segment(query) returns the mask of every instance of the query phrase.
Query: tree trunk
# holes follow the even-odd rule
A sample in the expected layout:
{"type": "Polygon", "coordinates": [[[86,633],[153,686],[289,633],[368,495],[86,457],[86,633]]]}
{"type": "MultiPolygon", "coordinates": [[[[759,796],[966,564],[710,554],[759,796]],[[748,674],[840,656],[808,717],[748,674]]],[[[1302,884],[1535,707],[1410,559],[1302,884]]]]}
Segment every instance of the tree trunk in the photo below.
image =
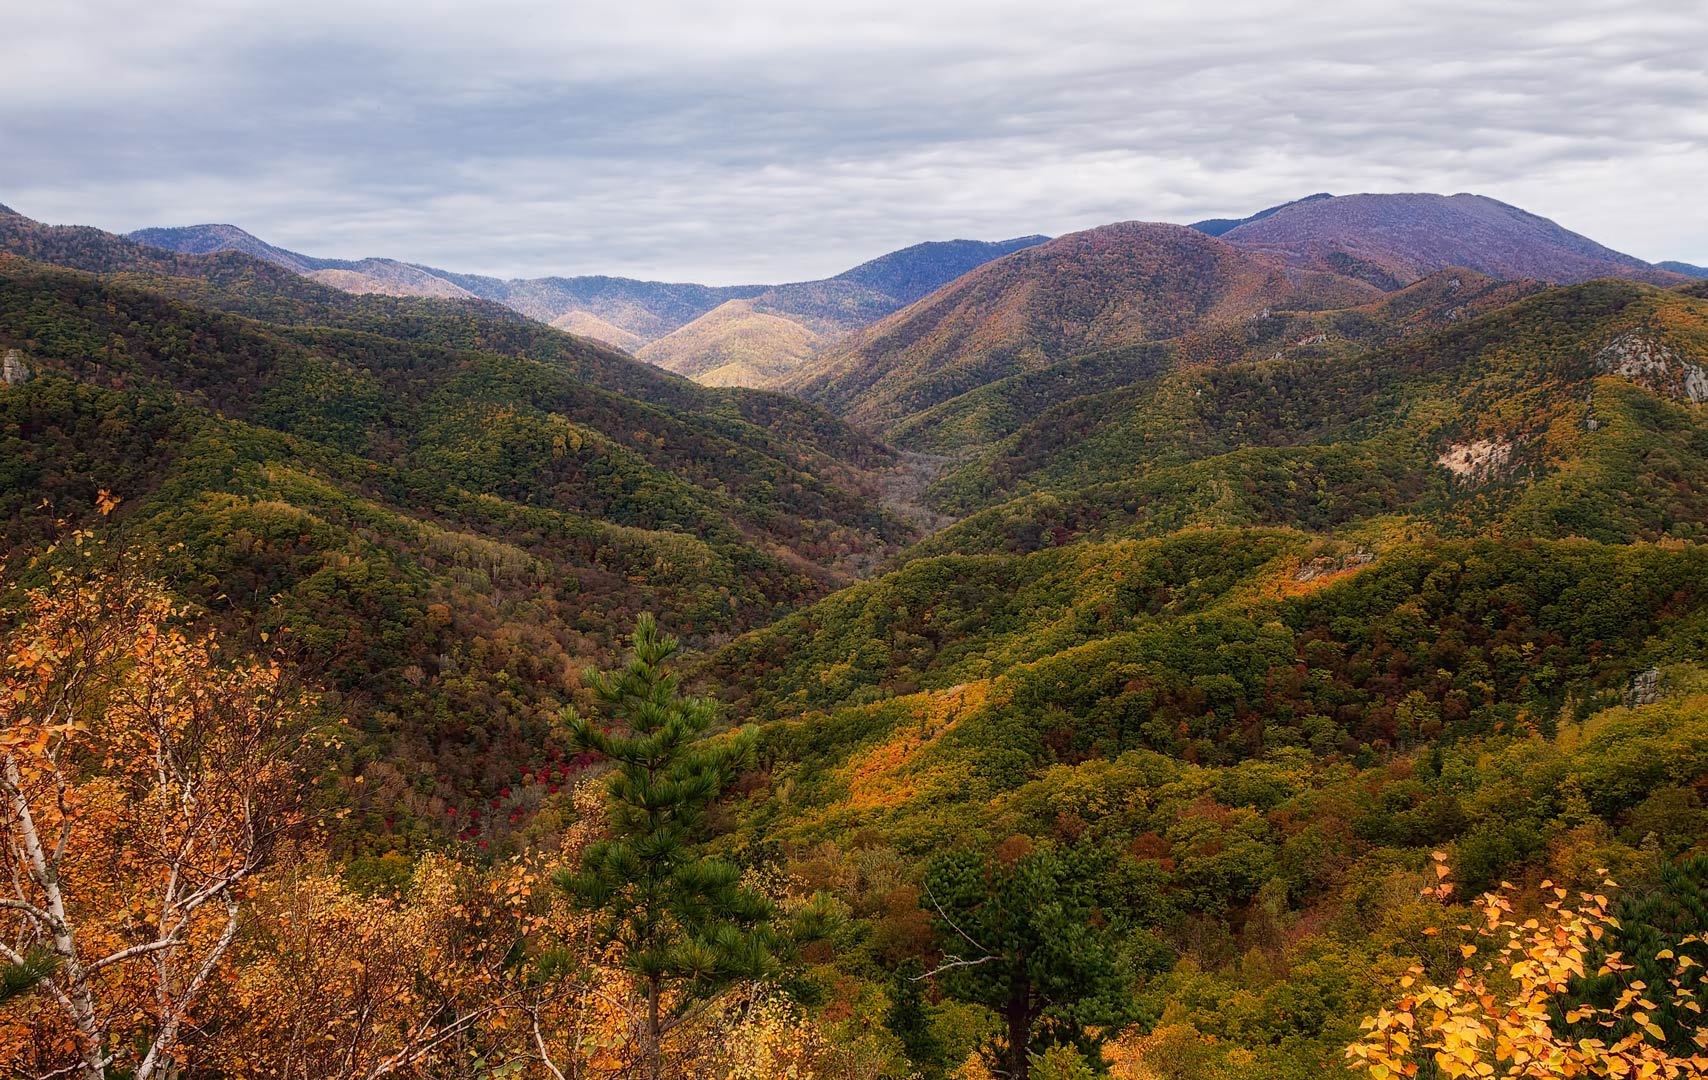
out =
{"type": "Polygon", "coordinates": [[[1005,1010],[1008,1042],[1008,1075],[1011,1080],[1027,1080],[1029,1073],[1029,1049],[1031,1018],[1029,983],[1016,979],[1011,988],[1011,995],[1005,1010]]]}
{"type": "Polygon", "coordinates": [[[4,787],[12,803],[11,811],[17,822],[27,872],[41,889],[51,923],[46,928],[49,932],[52,950],[59,959],[64,982],[61,1000],[76,1030],[83,1075],[89,1080],[104,1080],[106,1060],[102,1042],[102,1034],[88,977],[85,971],[68,915],[58,875],[58,855],[50,857],[40,838],[15,759],[8,752],[4,757],[4,787]]]}
{"type": "Polygon", "coordinates": [[[648,1013],[647,1030],[644,1050],[645,1056],[645,1068],[647,1080],[661,1080],[662,1075],[661,1026],[661,1008],[659,979],[655,976],[648,979],[648,1013]]]}

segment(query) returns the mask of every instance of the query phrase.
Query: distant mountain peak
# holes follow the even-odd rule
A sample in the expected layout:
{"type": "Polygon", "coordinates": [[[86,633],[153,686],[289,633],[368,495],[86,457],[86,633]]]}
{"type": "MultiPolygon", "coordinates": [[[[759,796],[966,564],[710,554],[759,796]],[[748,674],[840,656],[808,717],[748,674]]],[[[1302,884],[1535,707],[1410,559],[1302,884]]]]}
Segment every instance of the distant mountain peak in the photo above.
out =
{"type": "Polygon", "coordinates": [[[337,260],[319,259],[275,246],[234,225],[211,223],[179,227],[147,228],[127,234],[127,239],[153,247],[182,254],[202,255],[237,250],[301,274],[319,270],[344,267],[348,265],[337,260]]]}
{"type": "Polygon", "coordinates": [[[1221,238],[1238,246],[1282,257],[1295,267],[1325,270],[1362,279],[1391,290],[1449,266],[1463,266],[1507,280],[1525,278],[1568,284],[1603,277],[1622,277],[1662,284],[1677,283],[1677,277],[1634,257],[1606,247],[1547,218],[1486,196],[1470,193],[1447,194],[1409,193],[1362,193],[1302,200],[1264,212],[1226,231],[1221,238]]]}
{"type": "Polygon", "coordinates": [[[1208,219],[1192,223],[1186,227],[1213,236],[1220,236],[1242,225],[1260,220],[1288,207],[1318,200],[1334,198],[1331,193],[1319,192],[1299,199],[1269,207],[1245,218],[1237,219],[1208,219]]]}

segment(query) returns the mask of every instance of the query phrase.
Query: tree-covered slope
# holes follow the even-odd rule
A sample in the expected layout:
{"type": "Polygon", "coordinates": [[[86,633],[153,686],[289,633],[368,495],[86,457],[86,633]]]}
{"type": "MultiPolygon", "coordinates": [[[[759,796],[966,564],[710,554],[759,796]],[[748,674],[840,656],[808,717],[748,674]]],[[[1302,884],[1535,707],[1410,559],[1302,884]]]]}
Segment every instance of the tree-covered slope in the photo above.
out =
{"type": "Polygon", "coordinates": [[[293,277],[274,292],[271,265],[237,254],[153,257],[116,237],[48,232],[59,258],[122,270],[102,277],[0,254],[0,351],[14,350],[28,379],[0,385],[0,504],[7,551],[20,561],[58,534],[60,518],[92,522],[95,492],[108,489],[124,499],[106,530],[121,543],[149,553],[172,586],[253,643],[265,632],[334,692],[360,735],[346,763],[356,838],[444,835],[446,805],[466,809],[507,786],[522,764],[564,754],[551,733],[585,663],[604,656],[638,611],[651,610],[698,645],[762,623],[827,591],[910,535],[873,497],[892,454],[818,410],[777,395],[705,388],[489,305],[348,296],[293,277]]]}
{"type": "Polygon", "coordinates": [[[1078,398],[1113,390],[1159,375],[1177,364],[1224,365],[1243,360],[1344,358],[1415,335],[1441,329],[1504,306],[1544,287],[1538,282],[1501,282],[1459,267],[1437,273],[1406,288],[1353,307],[1318,311],[1271,309],[1254,318],[1212,323],[1170,340],[1087,352],[1045,367],[984,384],[889,426],[885,436],[898,447],[935,452],[961,452],[997,441],[1040,417],[1048,410],[1078,398]]]}
{"type": "Polygon", "coordinates": [[[988,264],[866,330],[787,380],[783,386],[870,427],[890,424],[1000,378],[1029,372],[1089,351],[1170,339],[1213,324],[1250,319],[1273,307],[1336,307],[1371,298],[1376,289],[1330,275],[1293,275],[1192,229],[1134,222],[1101,227],[1028,248],[988,264]]]}
{"type": "Polygon", "coordinates": [[[706,385],[765,386],[793,370],[814,353],[824,339],[802,323],[757,309],[755,300],[732,300],[682,327],[637,349],[636,357],[706,385]]]}
{"type": "Polygon", "coordinates": [[[1705,519],[1701,477],[1705,459],[1703,401],[1708,400],[1708,307],[1680,293],[1634,284],[1603,282],[1545,291],[1501,309],[1373,351],[1293,356],[1174,370],[1143,382],[1059,404],[938,482],[929,494],[941,509],[973,515],[931,542],[931,550],[1004,550],[1089,533],[1136,531],[1147,536],[1192,524],[1286,524],[1320,531],[1395,514],[1422,527],[1458,531],[1496,527],[1544,536],[1584,535],[1606,540],[1692,535],[1705,519]]]}

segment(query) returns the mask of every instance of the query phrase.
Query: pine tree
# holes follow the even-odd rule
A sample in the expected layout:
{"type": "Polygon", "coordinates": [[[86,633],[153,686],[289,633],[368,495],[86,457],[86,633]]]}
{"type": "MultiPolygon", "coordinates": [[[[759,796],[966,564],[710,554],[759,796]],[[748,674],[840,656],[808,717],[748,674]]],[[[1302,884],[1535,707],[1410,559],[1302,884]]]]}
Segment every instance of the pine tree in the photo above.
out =
{"type": "Polygon", "coordinates": [[[898,965],[891,978],[889,1004],[884,1017],[885,1026],[901,1041],[910,1060],[927,1080],[942,1076],[944,1071],[943,1048],[932,1029],[923,992],[924,966],[915,958],[907,958],[898,965]]]}
{"type": "Polygon", "coordinates": [[[1015,837],[998,846],[993,856],[965,849],[936,860],[926,874],[927,902],[932,906],[947,956],[937,971],[951,995],[991,1007],[1002,1016],[1006,1033],[1002,1066],[1010,1080],[1027,1080],[1035,1046],[1075,1045],[1095,1060],[1097,1041],[1092,1032],[1117,1026],[1131,1005],[1114,936],[1101,925],[1088,866],[1076,851],[1033,847],[1025,837],[1015,837]]]}
{"type": "Polygon", "coordinates": [[[621,961],[645,1001],[641,1035],[644,1075],[653,1080],[661,1076],[664,1038],[699,1008],[735,984],[775,973],[778,941],[769,924],[772,909],[764,897],[742,885],[737,866],[703,853],[706,811],[732,783],[751,752],[755,732],[749,729],[719,738],[704,737],[715,717],[711,702],[684,695],[665,665],[678,648],[674,638],[661,634],[653,617],[644,614],[637,622],[632,659],[620,672],[589,674],[593,694],[611,726],[605,729],[570,709],[565,716],[572,740],[582,749],[597,752],[615,764],[607,788],[607,836],[584,850],[579,870],[559,876],[558,884],[578,907],[593,914],[600,944],[618,946],[621,961]]]}
{"type": "Polygon", "coordinates": [[[54,973],[58,966],[57,959],[45,949],[37,949],[21,955],[16,962],[0,963],[0,1004],[30,992],[39,986],[42,980],[54,973]]]}

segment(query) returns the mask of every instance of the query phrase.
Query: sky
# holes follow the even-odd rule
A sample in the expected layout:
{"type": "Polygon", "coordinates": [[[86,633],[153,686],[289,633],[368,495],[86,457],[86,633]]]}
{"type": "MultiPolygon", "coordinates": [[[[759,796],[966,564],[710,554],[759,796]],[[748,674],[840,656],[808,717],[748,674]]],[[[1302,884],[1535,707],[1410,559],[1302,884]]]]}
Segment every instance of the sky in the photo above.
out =
{"type": "Polygon", "coordinates": [[[1180,222],[1246,213],[1317,191],[1470,191],[1509,201],[1642,259],[1708,260],[1708,0],[1435,0],[1419,3],[1270,0],[977,0],[606,0],[275,0],[23,1],[8,10],[0,78],[0,201],[37,219],[113,229],[223,221],[309,255],[352,258],[376,255],[497,276],[598,273],[724,284],[814,279],[919,240],[1056,234],[1128,218],[1180,222]]]}

